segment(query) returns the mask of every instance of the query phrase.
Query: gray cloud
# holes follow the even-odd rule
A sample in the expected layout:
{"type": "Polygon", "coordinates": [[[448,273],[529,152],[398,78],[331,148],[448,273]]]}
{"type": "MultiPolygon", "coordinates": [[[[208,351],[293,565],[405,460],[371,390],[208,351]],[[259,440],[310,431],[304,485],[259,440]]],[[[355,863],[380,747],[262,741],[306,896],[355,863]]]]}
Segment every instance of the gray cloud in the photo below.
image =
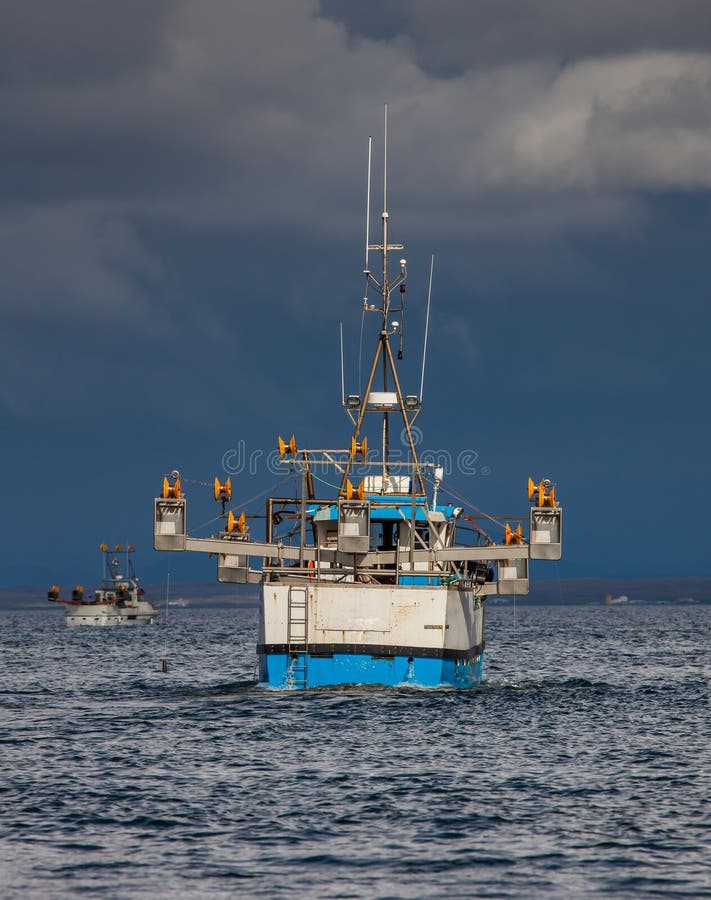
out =
{"type": "Polygon", "coordinates": [[[320,0],[324,13],[343,23],[352,39],[399,40],[407,43],[418,66],[439,75],[455,75],[475,69],[486,69],[534,61],[546,61],[561,65],[577,60],[664,50],[681,51],[707,51],[711,45],[711,8],[705,0],[592,0],[441,0],[382,0],[376,6],[352,3],[347,0],[320,0]]]}
{"type": "MultiPolygon", "coordinates": [[[[247,258],[262,251],[267,273],[282,280],[273,305],[288,318],[308,297],[305,253],[347,237],[356,259],[363,228],[366,137],[374,133],[379,172],[383,100],[390,101],[391,200],[395,227],[404,237],[471,246],[472,242],[534,242],[638,228],[651,211],[646,198],[653,193],[711,188],[711,125],[707,101],[711,81],[711,56],[706,45],[706,4],[622,4],[612,16],[610,3],[391,3],[371,18],[351,4],[300,0],[236,3],[225,0],[122,4],[119,8],[77,0],[58,5],[35,2],[6,4],[0,38],[0,110],[4,123],[0,154],[3,199],[0,214],[1,311],[14,322],[41,313],[47,320],[73,318],[78,329],[111,322],[119,332],[160,319],[163,334],[185,322],[220,320],[226,281],[200,296],[200,318],[190,311],[197,277],[180,284],[176,274],[199,237],[230,239],[235,273],[244,273],[247,258]],[[271,271],[280,249],[271,242],[276,228],[284,245],[298,245],[302,258],[271,271]]],[[[568,275],[534,264],[526,272],[541,286],[568,275]]],[[[266,289],[259,271],[252,271],[248,290],[260,296],[266,289]]],[[[174,359],[166,372],[168,382],[180,363],[174,359]]],[[[513,266],[508,279],[524,278],[513,266]]]]}

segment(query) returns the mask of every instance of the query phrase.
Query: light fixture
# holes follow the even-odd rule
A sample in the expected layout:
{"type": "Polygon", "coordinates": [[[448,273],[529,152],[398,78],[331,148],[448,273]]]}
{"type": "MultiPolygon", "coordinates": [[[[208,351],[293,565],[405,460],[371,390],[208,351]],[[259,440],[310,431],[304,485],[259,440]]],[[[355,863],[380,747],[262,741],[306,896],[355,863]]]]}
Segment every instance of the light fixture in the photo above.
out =
{"type": "Polygon", "coordinates": [[[346,399],[346,403],[347,407],[352,408],[356,408],[360,407],[361,403],[361,399],[359,395],[348,395],[346,399]]]}
{"type": "Polygon", "coordinates": [[[408,409],[413,410],[418,408],[420,404],[419,396],[415,395],[407,395],[405,398],[405,407],[408,409]]]}

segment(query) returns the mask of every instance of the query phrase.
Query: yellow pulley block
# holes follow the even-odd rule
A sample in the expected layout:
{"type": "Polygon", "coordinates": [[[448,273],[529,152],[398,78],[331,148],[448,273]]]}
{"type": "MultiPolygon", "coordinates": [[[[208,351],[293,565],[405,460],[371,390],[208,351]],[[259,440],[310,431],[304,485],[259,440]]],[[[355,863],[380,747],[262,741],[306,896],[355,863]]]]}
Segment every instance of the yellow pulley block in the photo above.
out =
{"type": "Polygon", "coordinates": [[[351,445],[350,452],[351,458],[355,458],[357,454],[360,454],[361,459],[365,460],[367,456],[367,452],[368,446],[367,441],[367,437],[364,437],[360,443],[356,442],[354,435],[351,439],[351,445]]]}
{"type": "Polygon", "coordinates": [[[163,478],[162,498],[167,499],[171,498],[176,499],[180,499],[181,493],[181,481],[179,476],[172,485],[167,477],[163,478]]]}
{"type": "Polygon", "coordinates": [[[556,506],[555,493],[555,488],[551,486],[550,479],[544,478],[536,485],[529,476],[527,490],[529,502],[535,500],[537,507],[550,506],[556,506]]]}
{"type": "Polygon", "coordinates": [[[103,543],[99,545],[99,549],[104,552],[108,550],[108,545],[105,543],[103,543]]]}
{"type": "Polygon", "coordinates": [[[115,551],[118,552],[122,552],[123,548],[121,544],[116,544],[115,547],[115,551]]]}
{"type": "Polygon", "coordinates": [[[345,495],[347,500],[353,499],[354,497],[360,500],[365,500],[365,491],[364,480],[355,488],[349,479],[346,483],[345,495]]]}
{"type": "Polygon", "coordinates": [[[280,457],[284,457],[287,452],[295,456],[297,452],[297,446],[294,434],[293,433],[290,439],[287,443],[279,435],[278,440],[278,446],[280,457]]]}
{"type": "Polygon", "coordinates": [[[524,543],[521,523],[518,524],[515,530],[511,529],[510,525],[506,522],[505,528],[504,543],[507,545],[519,545],[524,543]]]}
{"type": "Polygon", "coordinates": [[[230,502],[232,497],[232,492],[231,479],[229,476],[224,483],[220,483],[219,479],[215,476],[214,483],[214,498],[217,503],[223,500],[230,502]]]}
{"type": "Polygon", "coordinates": [[[531,477],[529,476],[527,486],[527,492],[529,501],[533,501],[534,494],[536,489],[536,485],[531,477]]]}
{"type": "Polygon", "coordinates": [[[246,516],[244,512],[241,513],[239,517],[235,517],[233,512],[231,510],[228,515],[226,530],[229,533],[237,532],[242,533],[246,533],[246,516]]]}

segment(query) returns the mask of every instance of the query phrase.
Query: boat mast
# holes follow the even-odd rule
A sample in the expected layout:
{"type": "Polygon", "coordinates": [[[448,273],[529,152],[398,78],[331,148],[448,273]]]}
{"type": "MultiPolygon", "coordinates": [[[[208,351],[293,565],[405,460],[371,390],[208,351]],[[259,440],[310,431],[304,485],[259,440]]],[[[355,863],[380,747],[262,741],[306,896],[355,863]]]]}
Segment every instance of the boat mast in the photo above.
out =
{"type": "MultiPolygon", "coordinates": [[[[387,329],[388,301],[389,297],[387,263],[388,259],[388,223],[387,200],[387,147],[388,137],[387,130],[388,118],[387,114],[388,108],[386,103],[384,107],[384,150],[383,183],[382,241],[382,312],[383,316],[382,327],[382,332],[387,340],[387,329]]],[[[388,477],[389,447],[389,417],[388,412],[384,410],[383,417],[382,448],[382,470],[383,486],[386,482],[388,477]]],[[[383,368],[383,391],[387,393],[388,387],[387,367],[388,362],[385,354],[383,354],[382,364],[383,368]]]]}
{"type": "MultiPolygon", "coordinates": [[[[402,417],[412,459],[412,477],[417,479],[419,493],[426,494],[410,420],[398,377],[395,362],[389,340],[389,328],[388,319],[391,291],[403,282],[406,276],[406,259],[400,259],[400,270],[391,283],[388,273],[388,252],[396,250],[404,250],[404,244],[389,244],[389,216],[387,207],[387,105],[385,103],[384,122],[385,149],[384,154],[382,232],[382,244],[369,244],[370,179],[372,139],[369,139],[368,164],[368,191],[366,215],[366,253],[364,274],[366,281],[366,295],[363,302],[364,311],[377,311],[378,307],[367,303],[367,288],[371,283],[381,295],[381,328],[378,342],[364,394],[359,400],[359,412],[357,420],[353,419],[354,427],[353,439],[357,444],[365,414],[368,409],[372,389],[379,361],[382,363],[383,390],[387,395],[390,371],[397,400],[397,405],[402,417]],[[369,269],[368,254],[371,249],[382,253],[382,281],[378,282],[369,269]]],[[[386,493],[389,474],[389,414],[394,411],[383,407],[382,445],[382,492],[386,493]]],[[[352,458],[345,463],[342,475],[340,493],[345,494],[352,458]]]]}

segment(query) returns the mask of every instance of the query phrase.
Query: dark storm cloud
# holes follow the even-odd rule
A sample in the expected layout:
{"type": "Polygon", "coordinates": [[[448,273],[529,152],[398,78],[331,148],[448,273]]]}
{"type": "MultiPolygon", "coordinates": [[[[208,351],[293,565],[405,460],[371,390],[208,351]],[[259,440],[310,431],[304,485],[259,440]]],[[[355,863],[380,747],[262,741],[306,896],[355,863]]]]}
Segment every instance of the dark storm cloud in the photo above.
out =
{"type": "Polygon", "coordinates": [[[443,0],[434,4],[428,0],[384,0],[376,5],[357,4],[344,0],[321,0],[322,12],[345,24],[351,37],[367,37],[374,40],[399,38],[408,41],[418,65],[437,74],[455,74],[474,69],[540,60],[554,61],[557,65],[584,58],[598,58],[662,50],[683,51],[706,51],[711,45],[711,8],[705,0],[596,0],[443,0]]]}
{"type": "MultiPolygon", "coordinates": [[[[147,6],[80,3],[54,4],[43,18],[41,4],[12,4],[4,32],[4,75],[0,89],[5,135],[0,156],[6,185],[6,204],[96,203],[122,216],[164,216],[198,225],[250,227],[310,219],[313,226],[350,231],[355,223],[333,213],[361,195],[365,134],[381,130],[378,112],[382,100],[391,101],[393,153],[400,162],[392,184],[400,182],[412,208],[438,203],[477,222],[473,199],[492,191],[506,205],[517,191],[597,188],[601,193],[709,184],[709,116],[705,99],[711,80],[711,60],[696,50],[704,27],[675,26],[671,14],[623,4],[614,30],[600,7],[558,4],[405,4],[391,9],[402,30],[390,40],[380,34],[354,44],[343,26],[320,15],[317,2],[201,3],[186,1],[147,6]],[[457,77],[444,77],[423,65],[420,52],[443,41],[459,61],[457,77]],[[489,70],[475,65],[481,45],[492,45],[489,70]],[[561,66],[556,39],[567,44],[566,64],[561,66]],[[529,36],[528,52],[520,52],[518,34],[529,36]],[[489,33],[498,29],[505,45],[500,49],[489,33]],[[531,39],[540,31],[548,40],[531,39]]],[[[688,2],[675,17],[685,23],[696,9],[688,2]]]]}
{"type": "Polygon", "coordinates": [[[119,4],[90,0],[64,0],[56,3],[43,0],[5,0],[0,11],[0,84],[63,84],[79,86],[92,82],[110,81],[130,72],[153,65],[160,52],[166,24],[175,5],[173,0],[151,0],[150,4],[137,0],[124,0],[119,4]]]}
{"type": "MultiPolygon", "coordinates": [[[[708,382],[708,192],[711,187],[709,4],[705,1],[408,2],[354,3],[337,0],[126,0],[5,0],[0,7],[0,397],[6,470],[23,473],[31,459],[54,490],[47,509],[61,521],[66,550],[79,557],[115,514],[116,539],[151,524],[142,511],[163,470],[178,466],[203,481],[217,473],[223,452],[244,438],[252,449],[270,449],[277,431],[333,447],[341,425],[319,411],[338,408],[337,324],[345,320],[347,366],[353,371],[360,317],[367,135],[375,135],[373,225],[380,207],[383,102],[390,102],[390,203],[394,238],[408,242],[410,308],[404,367],[418,368],[411,335],[421,333],[426,260],[438,253],[423,427],[443,446],[475,447],[496,474],[476,485],[477,496],[515,509],[522,468],[556,469],[577,524],[573,566],[646,565],[653,561],[642,519],[658,516],[660,474],[690,471],[690,447],[708,445],[705,386],[708,382]],[[588,510],[591,489],[579,473],[592,472],[606,491],[639,516],[615,542],[608,507],[588,510]],[[96,486],[85,471],[110,475],[114,499],[97,513],[96,486]],[[623,447],[628,465],[611,455],[623,447]]],[[[7,490],[13,525],[5,547],[23,572],[37,563],[24,544],[39,515],[19,478],[7,490]]],[[[677,544],[680,559],[703,558],[703,523],[675,486],[666,515],[688,522],[677,544]]]]}
{"type": "MultiPolygon", "coordinates": [[[[15,328],[38,313],[68,334],[104,324],[149,344],[153,321],[164,335],[182,324],[218,320],[235,271],[244,293],[247,258],[255,261],[247,292],[262,295],[265,271],[282,282],[271,302],[288,317],[310,299],[304,265],[321,241],[361,241],[366,135],[375,134],[378,170],[383,100],[391,106],[391,196],[397,203],[399,224],[411,238],[435,234],[437,242],[557,242],[569,235],[637,231],[654,208],[646,199],[655,192],[706,189],[711,185],[710,55],[703,51],[708,17],[705,4],[623,3],[612,12],[611,4],[401,3],[370,8],[312,0],[237,3],[227,0],[113,4],[75,0],[55,5],[36,2],[5,3],[0,34],[0,106],[4,133],[0,144],[2,309],[15,328]],[[229,235],[230,262],[194,250],[203,234],[214,244],[229,235]],[[272,243],[276,228],[284,245],[300,247],[289,271],[273,262],[284,253],[272,243]],[[210,278],[196,274],[209,265],[210,278]]],[[[531,256],[527,268],[509,267],[505,284],[560,288],[568,283],[564,262],[552,271],[531,256]]],[[[476,275],[480,283],[502,281],[483,261],[476,275]]]]}

